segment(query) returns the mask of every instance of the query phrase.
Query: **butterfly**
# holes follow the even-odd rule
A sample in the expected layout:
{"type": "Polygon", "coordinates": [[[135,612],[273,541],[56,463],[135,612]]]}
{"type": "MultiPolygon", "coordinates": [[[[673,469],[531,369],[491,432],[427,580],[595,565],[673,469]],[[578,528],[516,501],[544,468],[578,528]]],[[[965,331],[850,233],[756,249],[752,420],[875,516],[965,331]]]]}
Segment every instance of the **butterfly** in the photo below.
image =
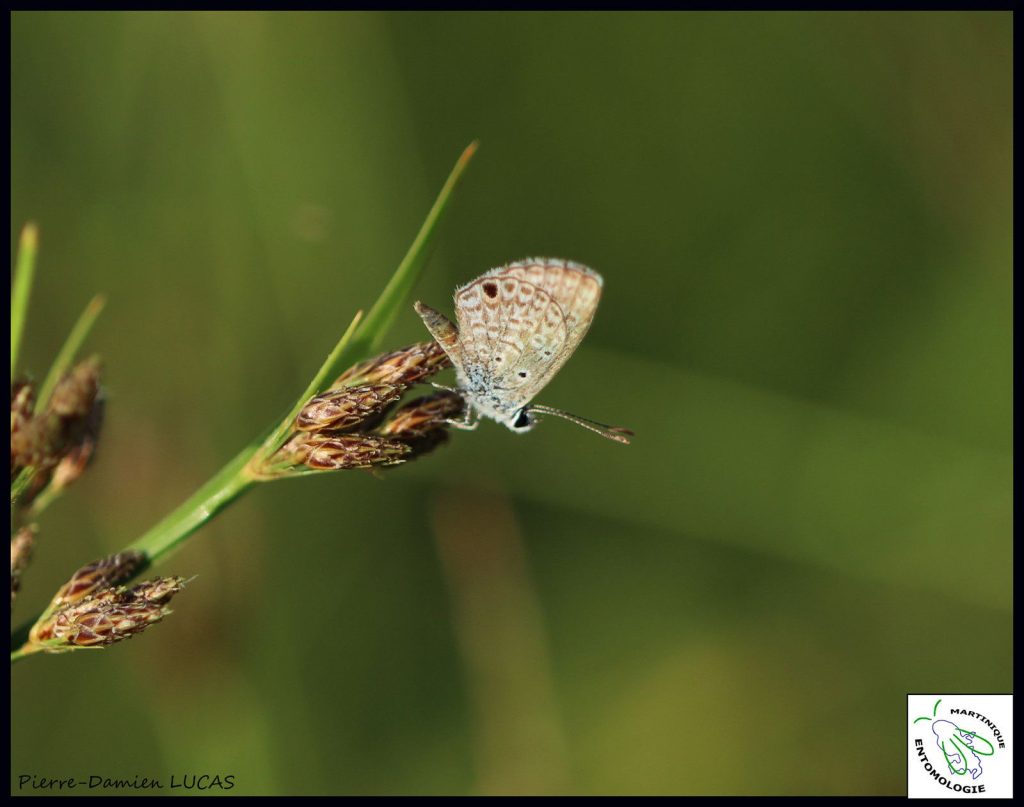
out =
{"type": "Polygon", "coordinates": [[[459,392],[468,403],[465,422],[452,424],[465,428],[475,428],[481,415],[496,420],[515,432],[527,432],[536,425],[540,414],[564,418],[615,441],[628,444],[631,430],[604,425],[551,407],[531,403],[573,353],[591,325],[604,285],[599,273],[572,261],[535,257],[496,268],[456,290],[454,295],[457,326],[436,310],[418,301],[414,308],[455,367],[459,392]]]}

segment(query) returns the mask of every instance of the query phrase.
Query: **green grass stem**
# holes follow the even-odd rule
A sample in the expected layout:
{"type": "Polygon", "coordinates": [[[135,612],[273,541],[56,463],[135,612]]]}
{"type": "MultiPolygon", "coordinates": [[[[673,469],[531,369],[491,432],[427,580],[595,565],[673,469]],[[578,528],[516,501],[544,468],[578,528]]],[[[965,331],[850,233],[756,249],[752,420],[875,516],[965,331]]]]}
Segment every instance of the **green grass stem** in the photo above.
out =
{"type": "Polygon", "coordinates": [[[27,223],[22,230],[12,286],[11,309],[11,379],[13,384],[16,371],[20,345],[27,317],[28,304],[34,277],[38,242],[38,233],[35,223],[27,223]]]}
{"type": "MultiPolygon", "coordinates": [[[[346,367],[378,347],[425,265],[437,231],[454,190],[477,146],[475,142],[464,150],[433,205],[410,248],[365,319],[358,314],[286,417],[263,439],[251,443],[176,509],[126,548],[145,552],[148,568],[165,559],[206,523],[262,479],[257,470],[262,460],[274,452],[290,431],[295,415],[306,401],[346,367]]],[[[61,352],[55,365],[64,357],[69,344],[80,344],[98,313],[95,299],[80,319],[72,335],[61,352]]],[[[12,633],[12,662],[36,651],[24,647],[34,619],[12,633]]]]}

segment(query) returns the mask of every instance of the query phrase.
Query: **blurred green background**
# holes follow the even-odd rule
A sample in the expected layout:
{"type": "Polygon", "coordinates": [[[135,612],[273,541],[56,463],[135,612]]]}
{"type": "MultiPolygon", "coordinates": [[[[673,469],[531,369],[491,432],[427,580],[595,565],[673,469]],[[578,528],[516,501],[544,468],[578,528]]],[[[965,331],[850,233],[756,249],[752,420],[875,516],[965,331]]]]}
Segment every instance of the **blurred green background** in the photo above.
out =
{"type": "MultiPolygon", "coordinates": [[[[109,302],[88,346],[104,355],[110,405],[97,463],[45,517],[14,622],[33,614],[77,565],[125,546],[188,495],[290,405],[357,310],[369,306],[402,256],[453,162],[471,139],[481,143],[414,296],[451,313],[450,291],[491,267],[535,253],[574,258],[602,272],[606,290],[590,335],[538,400],[637,431],[628,449],[551,418],[526,437],[489,422],[427,458],[376,477],[356,471],[262,486],[225,512],[159,569],[196,578],[163,625],[105,652],[30,658],[12,668],[12,790],[19,776],[235,776],[235,793],[904,793],[905,693],[1011,690],[1011,313],[1012,19],[1010,14],[70,13],[12,15],[12,245],[25,220],[38,221],[42,245],[21,366],[41,376],[87,299],[103,291],[109,302]]],[[[410,304],[387,340],[389,349],[427,337],[410,304]]]]}

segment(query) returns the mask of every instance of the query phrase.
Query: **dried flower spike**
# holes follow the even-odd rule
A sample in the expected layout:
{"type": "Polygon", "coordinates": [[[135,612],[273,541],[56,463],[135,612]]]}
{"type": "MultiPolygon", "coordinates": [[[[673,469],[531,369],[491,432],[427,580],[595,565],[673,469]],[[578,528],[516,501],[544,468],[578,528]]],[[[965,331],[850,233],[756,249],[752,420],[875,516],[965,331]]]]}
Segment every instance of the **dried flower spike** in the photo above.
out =
{"type": "Polygon", "coordinates": [[[77,480],[84,472],[91,462],[94,456],[103,419],[105,405],[102,397],[96,397],[86,415],[68,424],[67,446],[52,473],[49,485],[49,493],[56,494],[77,480]]]}
{"type": "Polygon", "coordinates": [[[32,416],[35,402],[35,390],[32,384],[27,382],[17,382],[12,386],[11,399],[11,471],[12,475],[26,467],[39,465],[46,451],[47,441],[45,431],[40,427],[41,423],[32,416]]]}
{"type": "Polygon", "coordinates": [[[13,436],[32,417],[35,401],[35,387],[29,382],[20,379],[12,384],[11,395],[11,431],[13,436]]]}
{"type": "Polygon", "coordinates": [[[62,649],[71,649],[75,647],[102,647],[128,638],[142,631],[150,625],[162,620],[170,611],[162,606],[144,602],[109,605],[69,616],[60,613],[53,627],[52,641],[57,640],[70,647],[62,648],[58,645],[46,648],[48,652],[58,652],[62,649]]]}
{"type": "Polygon", "coordinates": [[[281,450],[289,453],[292,463],[304,465],[313,470],[335,470],[363,468],[401,463],[411,450],[409,446],[399,441],[371,435],[355,434],[339,435],[321,434],[297,435],[281,450]]]}
{"type": "Polygon", "coordinates": [[[371,384],[387,384],[408,387],[425,380],[441,370],[452,365],[444,351],[436,342],[430,341],[411,345],[357,364],[350,368],[335,381],[331,388],[359,386],[371,384]]]}
{"type": "Polygon", "coordinates": [[[33,629],[29,640],[46,652],[63,652],[83,647],[102,647],[130,637],[159,621],[172,612],[165,604],[184,587],[185,581],[178,576],[150,580],[131,588],[123,587],[107,588],[83,599],[67,604],[46,616],[33,629]]]}
{"type": "Polygon", "coordinates": [[[127,590],[124,595],[132,600],[161,604],[165,603],[183,588],[186,582],[183,578],[176,576],[162,578],[156,578],[139,584],[127,590]]]}
{"type": "Polygon", "coordinates": [[[99,383],[100,361],[95,357],[78,364],[57,383],[43,412],[33,413],[33,388],[26,384],[16,385],[12,390],[11,443],[11,473],[15,474],[31,466],[35,473],[19,498],[19,506],[25,507],[38,497],[37,506],[42,506],[81,475],[93,457],[103,417],[104,406],[99,383]]]}
{"type": "Polygon", "coordinates": [[[389,406],[400,398],[404,390],[402,386],[391,384],[371,384],[330,390],[314,397],[307,403],[296,418],[295,427],[298,431],[308,432],[337,431],[347,429],[359,424],[376,415],[383,413],[389,406]]]}
{"type": "Polygon", "coordinates": [[[47,404],[47,410],[63,418],[82,418],[89,414],[99,393],[99,383],[101,362],[98,357],[94,356],[79,363],[57,383],[47,404]]]}
{"type": "Polygon", "coordinates": [[[465,403],[462,397],[457,393],[449,391],[443,391],[430,395],[415,399],[399,408],[394,414],[377,432],[384,436],[411,439],[420,438],[434,430],[443,428],[449,419],[453,419],[463,411],[465,403]]]}
{"type": "Polygon", "coordinates": [[[58,591],[51,602],[50,609],[55,610],[82,600],[133,576],[145,561],[145,555],[137,551],[129,550],[97,560],[79,569],[58,591]]]}
{"type": "Polygon", "coordinates": [[[443,349],[434,341],[410,345],[356,364],[340,376],[329,389],[310,399],[299,412],[292,426],[295,432],[259,470],[264,479],[287,475],[298,465],[313,470],[339,470],[399,464],[443,442],[445,420],[462,409],[461,396],[451,393],[419,399],[401,410],[383,427],[379,426],[388,411],[410,387],[425,380],[451,364],[443,349]]]}
{"type": "Polygon", "coordinates": [[[11,603],[13,607],[17,593],[20,588],[20,576],[30,561],[36,530],[35,525],[29,525],[21,528],[11,539],[11,603]]]}

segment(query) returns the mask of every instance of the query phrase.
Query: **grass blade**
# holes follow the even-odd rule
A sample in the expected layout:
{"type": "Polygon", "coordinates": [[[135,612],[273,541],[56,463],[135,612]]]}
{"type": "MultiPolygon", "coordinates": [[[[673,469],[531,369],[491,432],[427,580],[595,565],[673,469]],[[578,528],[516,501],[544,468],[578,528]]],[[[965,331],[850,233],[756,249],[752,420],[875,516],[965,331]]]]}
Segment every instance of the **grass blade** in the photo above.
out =
{"type": "MultiPolygon", "coordinates": [[[[128,547],[145,553],[148,567],[165,558],[214,516],[239,498],[261,479],[260,465],[274,453],[290,432],[296,415],[303,405],[345,368],[378,346],[426,262],[433,239],[454,190],[478,145],[475,141],[465,149],[454,167],[409,250],[366,318],[358,313],[286,418],[262,441],[258,440],[249,445],[180,506],[128,547]]],[[[102,298],[95,298],[79,320],[54,363],[43,389],[47,396],[83,341],[102,307],[102,298]]],[[[39,651],[26,645],[33,619],[12,632],[11,662],[39,651]]],[[[23,473],[15,483],[19,492],[28,482],[30,473],[23,473]]],[[[12,348],[12,376],[16,353],[12,348]]]]}
{"type": "Polygon", "coordinates": [[[435,233],[445,213],[453,192],[477,149],[479,143],[475,140],[463,152],[456,163],[407,253],[377,300],[369,311],[346,350],[340,351],[333,366],[326,375],[337,375],[348,366],[380,346],[384,337],[400,308],[404,304],[430,253],[435,233]]]}
{"type": "Polygon", "coordinates": [[[337,358],[346,348],[353,336],[362,318],[362,312],[358,311],[350,324],[313,379],[293,406],[290,412],[270,434],[263,444],[264,454],[260,454],[254,459],[257,463],[277,450],[291,431],[293,422],[306,402],[318,392],[332,375],[332,370],[338,363],[337,358]]]}
{"type": "Polygon", "coordinates": [[[453,168],[407,253],[365,318],[358,314],[294,406],[291,412],[262,444],[267,457],[278,449],[289,433],[295,416],[306,402],[355,361],[363,358],[380,345],[388,329],[407,297],[427,260],[434,237],[456,187],[478,145],[475,140],[463,152],[453,168]]]}
{"type": "Polygon", "coordinates": [[[56,385],[69,368],[84,341],[88,335],[105,304],[105,298],[101,295],[97,295],[89,303],[75,324],[54,361],[41,387],[35,407],[37,412],[43,410],[56,385]]]}
{"type": "Polygon", "coordinates": [[[29,299],[34,275],[38,241],[37,229],[34,223],[27,223],[22,230],[12,287],[11,308],[11,378],[13,383],[21,340],[25,324],[29,299]]]}
{"type": "Polygon", "coordinates": [[[34,474],[34,468],[30,466],[22,469],[17,476],[12,481],[11,487],[10,502],[12,507],[18,500],[28,487],[34,474]]]}

